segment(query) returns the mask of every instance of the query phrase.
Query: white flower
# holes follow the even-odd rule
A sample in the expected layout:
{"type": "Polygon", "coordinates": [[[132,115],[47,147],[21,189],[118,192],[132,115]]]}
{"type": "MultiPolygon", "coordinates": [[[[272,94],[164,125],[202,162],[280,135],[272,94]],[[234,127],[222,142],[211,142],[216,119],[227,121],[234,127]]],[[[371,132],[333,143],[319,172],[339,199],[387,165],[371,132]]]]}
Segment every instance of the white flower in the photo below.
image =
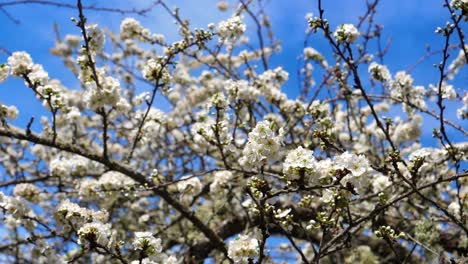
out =
{"type": "Polygon", "coordinates": [[[34,64],[31,68],[31,70],[29,74],[28,73],[28,77],[34,85],[46,85],[49,79],[48,73],[43,69],[42,65],[36,64],[34,64]]]}
{"type": "Polygon", "coordinates": [[[229,20],[219,22],[218,27],[218,35],[220,39],[221,42],[234,40],[241,36],[245,31],[246,30],[246,26],[243,22],[241,16],[236,15],[228,19],[229,20]]]}
{"type": "Polygon", "coordinates": [[[399,86],[403,88],[407,88],[412,86],[414,81],[412,77],[407,73],[404,71],[401,71],[397,72],[394,78],[396,79],[392,85],[393,87],[397,87],[399,86]]]}
{"type": "Polygon", "coordinates": [[[389,71],[387,67],[385,65],[381,65],[375,62],[373,62],[369,65],[368,70],[368,71],[371,75],[371,78],[378,81],[387,82],[391,80],[391,76],[389,71]]]}
{"type": "Polygon", "coordinates": [[[88,159],[77,155],[75,155],[68,158],[62,157],[58,157],[49,162],[49,167],[52,175],[62,177],[68,175],[81,176],[85,175],[88,171],[94,164],[88,159]]]}
{"type": "Polygon", "coordinates": [[[96,211],[89,209],[81,207],[77,204],[72,202],[67,199],[61,202],[57,207],[55,211],[55,216],[58,221],[65,224],[81,225],[87,222],[92,221],[105,221],[108,217],[108,212],[100,210],[96,211]]]}
{"type": "Polygon", "coordinates": [[[426,158],[430,156],[431,155],[431,151],[427,148],[421,148],[411,153],[409,157],[409,160],[412,161],[418,158],[426,158]]]}
{"type": "Polygon", "coordinates": [[[352,24],[342,24],[337,27],[337,28],[334,33],[334,36],[337,40],[340,43],[344,42],[351,43],[355,42],[358,38],[359,36],[359,32],[356,27],[352,24]]]}
{"type": "Polygon", "coordinates": [[[336,159],[334,159],[336,166],[336,168],[347,169],[351,172],[352,176],[358,177],[362,176],[367,173],[370,169],[370,167],[369,163],[367,159],[364,155],[357,155],[352,153],[346,152],[345,152],[340,155],[334,158],[336,159]]]}
{"type": "Polygon", "coordinates": [[[324,189],[323,194],[322,192],[322,197],[320,199],[322,202],[326,203],[330,203],[335,200],[334,199],[337,193],[330,189],[324,189]]]}
{"type": "Polygon", "coordinates": [[[68,174],[69,174],[69,170],[67,162],[61,157],[58,157],[50,161],[49,166],[50,171],[53,176],[63,177],[64,176],[68,174]]]}
{"type": "Polygon", "coordinates": [[[162,58],[154,59],[156,58],[152,58],[147,61],[142,70],[143,77],[149,81],[154,81],[159,80],[160,84],[165,83],[169,83],[170,81],[170,75],[168,71],[164,65],[162,63],[162,58]]]}
{"type": "Polygon", "coordinates": [[[260,96],[260,91],[254,87],[250,85],[247,81],[243,80],[233,81],[235,80],[227,80],[225,83],[226,90],[229,96],[230,103],[231,102],[235,102],[236,100],[251,101],[257,101],[259,96],[260,96]]]}
{"type": "Polygon", "coordinates": [[[326,68],[328,67],[328,64],[324,58],[318,51],[311,47],[305,47],[303,51],[305,60],[313,60],[318,62],[321,63],[322,66],[326,68]]]}
{"type": "MultiPolygon", "coordinates": [[[[40,80],[38,75],[36,75],[36,79],[35,84],[39,84],[47,82],[47,83],[47,84],[37,87],[37,93],[42,95],[43,101],[43,105],[49,108],[49,101],[51,106],[55,108],[62,109],[66,109],[67,102],[67,98],[64,89],[58,80],[54,80],[48,81],[48,83],[46,79],[40,80]]],[[[46,72],[43,78],[48,78],[46,72]]],[[[33,74],[31,72],[30,76],[33,74]]],[[[32,80],[35,78],[31,78],[32,80]]]]}
{"type": "Polygon", "coordinates": [[[81,111],[76,107],[70,107],[68,113],[66,115],[68,120],[77,121],[81,115],[81,111]]]}
{"type": "Polygon", "coordinates": [[[158,262],[150,258],[144,258],[140,261],[141,260],[135,260],[130,263],[131,264],[160,264],[160,262],[158,262]]]}
{"type": "Polygon", "coordinates": [[[199,179],[197,177],[183,176],[177,184],[177,189],[178,187],[179,192],[187,194],[194,194],[192,195],[198,194],[201,190],[203,186],[199,179]]]}
{"type": "Polygon", "coordinates": [[[468,118],[468,93],[465,93],[465,94],[462,99],[463,105],[463,106],[458,109],[457,110],[457,117],[460,119],[464,119],[468,118]]]}
{"type": "Polygon", "coordinates": [[[403,71],[399,71],[395,76],[395,80],[391,84],[391,96],[398,99],[404,101],[402,105],[404,111],[411,115],[415,114],[414,113],[414,107],[409,105],[414,105],[422,109],[426,109],[425,97],[426,91],[423,86],[417,86],[413,87],[413,78],[407,73],[403,71]],[[409,101],[409,104],[405,103],[409,101]]]}
{"type": "Polygon", "coordinates": [[[6,117],[11,120],[12,120],[12,121],[16,119],[18,115],[18,111],[16,107],[14,106],[8,106],[6,112],[6,117]]]}
{"type": "Polygon", "coordinates": [[[383,191],[385,189],[392,184],[388,177],[380,173],[379,173],[375,175],[372,184],[372,188],[373,186],[374,191],[379,192],[383,191]]]}
{"type": "Polygon", "coordinates": [[[239,235],[237,238],[229,242],[228,249],[228,255],[235,263],[246,264],[248,263],[249,258],[254,259],[259,253],[259,247],[258,240],[254,238],[250,238],[249,236],[245,235],[239,235]]]}
{"type": "Polygon", "coordinates": [[[152,234],[151,232],[136,232],[135,234],[135,238],[133,242],[134,249],[137,250],[141,250],[145,252],[148,256],[151,256],[161,252],[162,250],[161,239],[159,238],[155,238],[152,234]]]}
{"type": "Polygon", "coordinates": [[[225,171],[218,171],[214,173],[213,177],[213,181],[210,186],[210,192],[212,193],[216,193],[221,191],[225,189],[223,188],[229,187],[231,181],[233,177],[232,171],[225,171]]]}
{"type": "Polygon", "coordinates": [[[103,48],[105,42],[105,38],[104,33],[98,26],[97,24],[90,24],[86,26],[86,28],[87,36],[89,40],[89,43],[91,50],[95,51],[99,50],[103,48]]]}
{"type": "Polygon", "coordinates": [[[328,178],[332,176],[331,173],[332,172],[334,168],[334,164],[331,159],[327,158],[328,159],[324,159],[317,162],[315,168],[319,178],[321,179],[324,178],[328,178]]]}
{"type": "Polygon", "coordinates": [[[18,111],[16,107],[15,106],[11,106],[1,105],[0,103],[0,119],[5,118],[7,118],[12,121],[16,119],[18,115],[18,111]]]}
{"type": "Polygon", "coordinates": [[[243,156],[239,162],[244,166],[249,167],[259,167],[266,164],[270,160],[276,159],[280,148],[281,136],[276,136],[271,128],[271,122],[264,120],[264,121],[257,123],[256,127],[249,133],[248,137],[248,141],[243,151],[243,156]]]}
{"type": "Polygon", "coordinates": [[[421,134],[422,116],[418,115],[414,115],[411,119],[406,122],[396,122],[396,125],[394,131],[393,130],[392,140],[397,144],[407,141],[413,140],[419,137],[421,134]]]}
{"type": "Polygon", "coordinates": [[[31,70],[33,66],[33,62],[29,54],[25,52],[13,52],[13,54],[7,59],[9,67],[10,65],[11,74],[16,77],[20,76],[23,74],[28,74],[31,70]]]}
{"type": "Polygon", "coordinates": [[[128,39],[140,34],[143,28],[139,22],[133,18],[126,18],[121,22],[120,29],[120,35],[122,40],[128,39]]]}
{"type": "MultiPolygon", "coordinates": [[[[449,85],[444,82],[443,84],[442,82],[441,91],[442,97],[443,99],[454,100],[456,97],[456,93],[453,87],[453,85],[449,85]]],[[[437,96],[439,93],[439,87],[434,85],[430,85],[430,87],[437,96]]]]}
{"type": "Polygon", "coordinates": [[[2,195],[2,199],[0,201],[0,206],[6,209],[6,211],[12,215],[12,217],[16,218],[20,218],[26,216],[30,216],[32,213],[31,209],[28,205],[25,200],[19,197],[15,197],[7,196],[2,195]]]}
{"type": "Polygon", "coordinates": [[[82,180],[81,180],[79,184],[79,189],[78,194],[79,194],[81,198],[93,198],[97,197],[98,193],[96,192],[99,191],[99,185],[98,180],[94,179],[86,178],[82,180]]]}
{"type": "Polygon", "coordinates": [[[8,65],[4,64],[0,64],[0,83],[4,82],[8,77],[10,69],[10,67],[8,65]]]}
{"type": "Polygon", "coordinates": [[[298,148],[289,152],[283,165],[283,172],[285,176],[289,179],[294,179],[295,180],[299,179],[302,175],[303,177],[310,178],[314,176],[316,167],[316,161],[313,155],[313,150],[304,149],[301,145],[298,148]]]}
{"type": "Polygon", "coordinates": [[[82,226],[78,231],[79,241],[78,239],[78,244],[83,245],[90,242],[98,244],[102,246],[107,246],[109,239],[111,235],[110,224],[104,224],[100,222],[93,222],[91,223],[87,223],[82,226]]]}
{"type": "Polygon", "coordinates": [[[318,58],[322,58],[321,54],[318,51],[311,47],[305,47],[303,51],[305,59],[314,59],[314,60],[318,58]]]}
{"type": "Polygon", "coordinates": [[[289,76],[288,72],[287,72],[280,67],[278,67],[273,70],[268,70],[259,75],[258,79],[255,83],[256,88],[260,90],[263,96],[265,96],[267,100],[275,104],[279,102],[283,102],[287,100],[287,94],[280,92],[281,85],[285,83],[288,80],[289,76]]]}
{"type": "Polygon", "coordinates": [[[465,15],[468,10],[468,0],[452,0],[450,3],[450,4],[453,8],[461,10],[462,10],[465,15]]]}
{"type": "Polygon", "coordinates": [[[285,210],[280,209],[276,210],[275,214],[275,218],[279,219],[286,218],[289,214],[291,211],[291,209],[289,208],[287,209],[283,209],[285,210]]]}
{"type": "Polygon", "coordinates": [[[135,181],[129,177],[119,172],[114,171],[111,171],[104,173],[99,179],[98,183],[103,190],[116,190],[122,189],[126,187],[131,186],[135,184],[135,181]]]}
{"type": "Polygon", "coordinates": [[[165,258],[165,262],[163,263],[168,264],[175,264],[179,263],[176,257],[172,255],[170,256],[166,259],[165,258]]]}
{"type": "Polygon", "coordinates": [[[57,206],[56,211],[57,216],[66,220],[74,222],[81,221],[81,222],[87,220],[91,217],[90,211],[89,211],[85,208],[80,207],[78,204],[73,203],[67,199],[63,201],[57,206]]]}
{"type": "Polygon", "coordinates": [[[448,212],[454,215],[458,215],[460,211],[460,205],[458,201],[454,201],[450,203],[447,209],[448,212]]]}
{"type": "Polygon", "coordinates": [[[87,82],[87,88],[86,92],[84,96],[84,100],[87,104],[90,109],[97,110],[107,105],[115,107],[119,103],[121,98],[120,93],[120,82],[116,79],[112,77],[108,76],[105,77],[98,73],[98,76],[100,87],[97,87],[95,81],[87,82]]]}
{"type": "Polygon", "coordinates": [[[14,189],[13,193],[15,196],[19,196],[24,198],[29,201],[36,202],[38,202],[39,199],[40,189],[36,186],[32,184],[28,183],[20,183],[22,184],[17,184],[14,189]]]}
{"type": "Polygon", "coordinates": [[[69,46],[73,47],[77,47],[79,45],[80,41],[80,37],[77,35],[67,34],[64,39],[64,40],[69,46]]]}
{"type": "Polygon", "coordinates": [[[180,192],[180,198],[181,202],[185,205],[189,205],[192,201],[194,196],[195,196],[200,193],[201,190],[203,186],[199,179],[197,177],[183,176],[177,184],[178,191],[180,192]]]}

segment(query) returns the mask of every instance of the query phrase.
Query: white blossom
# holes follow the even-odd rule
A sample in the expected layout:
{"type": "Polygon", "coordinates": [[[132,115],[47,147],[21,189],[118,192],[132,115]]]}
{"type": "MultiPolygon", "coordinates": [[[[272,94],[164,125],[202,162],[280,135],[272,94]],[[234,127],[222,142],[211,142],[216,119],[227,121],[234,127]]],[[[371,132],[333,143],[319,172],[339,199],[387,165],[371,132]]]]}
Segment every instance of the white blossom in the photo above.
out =
{"type": "Polygon", "coordinates": [[[375,175],[373,180],[372,182],[372,186],[375,192],[380,192],[382,191],[392,184],[388,177],[379,173],[375,175]]]}
{"type": "Polygon", "coordinates": [[[78,238],[79,236],[78,244],[83,245],[90,243],[96,243],[102,246],[106,246],[111,236],[111,224],[104,224],[100,222],[90,222],[92,223],[87,223],[82,226],[78,231],[78,238]]]}
{"type": "Polygon", "coordinates": [[[181,201],[186,205],[190,204],[190,203],[195,195],[199,194],[203,186],[201,182],[197,177],[185,176],[180,179],[180,180],[177,184],[178,191],[180,192],[181,201]]]}
{"type": "Polygon", "coordinates": [[[259,247],[258,240],[250,237],[246,235],[241,235],[229,242],[228,249],[228,256],[236,263],[243,264],[247,264],[249,259],[253,259],[258,255],[259,251],[259,247]]]}
{"type": "Polygon", "coordinates": [[[57,207],[55,211],[55,216],[58,221],[66,225],[70,223],[74,225],[80,226],[87,222],[92,221],[105,221],[108,217],[108,212],[100,210],[95,211],[87,208],[82,207],[75,203],[74,203],[67,199],[61,202],[57,207]]]}
{"type": "Polygon", "coordinates": [[[320,53],[315,49],[311,47],[305,47],[303,51],[305,61],[306,60],[311,60],[316,61],[321,64],[324,68],[326,68],[328,67],[328,63],[327,62],[321,53],[320,53]]]}
{"type": "Polygon", "coordinates": [[[161,239],[157,238],[155,238],[151,232],[136,232],[135,234],[135,238],[133,242],[134,249],[137,250],[141,250],[145,252],[148,256],[151,256],[161,252],[162,250],[161,239]]]}
{"type": "Polygon", "coordinates": [[[218,27],[218,35],[220,39],[220,41],[231,41],[236,39],[244,33],[246,29],[246,25],[243,23],[242,18],[241,16],[236,15],[224,21],[219,22],[218,27]]]}
{"type": "Polygon", "coordinates": [[[103,31],[99,28],[97,24],[88,24],[90,25],[86,25],[87,36],[89,40],[90,48],[95,51],[100,50],[103,48],[105,41],[105,36],[103,31]]]}
{"type": "Polygon", "coordinates": [[[370,170],[370,166],[369,162],[365,156],[363,155],[357,155],[353,153],[347,152],[345,152],[340,155],[335,157],[334,162],[335,160],[336,168],[347,169],[351,172],[352,176],[359,177],[365,175],[370,170]]]}
{"type": "Polygon", "coordinates": [[[230,171],[225,170],[227,171],[218,171],[213,174],[213,181],[210,186],[210,192],[213,193],[217,193],[230,186],[230,182],[233,178],[233,173],[230,171]]]}
{"type": "Polygon", "coordinates": [[[152,58],[147,61],[142,70],[142,73],[145,79],[149,81],[154,81],[159,80],[160,85],[161,84],[165,83],[169,83],[171,78],[169,73],[165,66],[164,66],[161,58],[157,59],[152,58]]]}
{"type": "Polygon", "coordinates": [[[340,43],[345,42],[349,43],[353,43],[357,40],[359,36],[359,32],[357,28],[352,24],[340,24],[336,29],[333,35],[337,40],[340,43]]]}
{"type": "Polygon", "coordinates": [[[381,65],[375,62],[373,62],[369,65],[368,70],[368,71],[371,75],[371,78],[377,80],[377,81],[388,82],[391,80],[391,76],[389,71],[387,67],[385,65],[381,65]]]}
{"type": "Polygon", "coordinates": [[[43,69],[42,65],[36,64],[34,64],[31,68],[31,70],[29,74],[28,73],[28,77],[33,84],[38,85],[46,85],[49,79],[48,73],[43,69]]]}
{"type": "Polygon", "coordinates": [[[77,47],[79,45],[80,41],[80,37],[78,35],[68,34],[66,34],[64,40],[66,44],[72,47],[77,47]]]}
{"type": "Polygon", "coordinates": [[[450,4],[453,8],[461,10],[466,14],[466,13],[468,10],[468,0],[452,0],[450,3],[450,4]]]}
{"type": "Polygon", "coordinates": [[[18,111],[16,107],[14,106],[8,106],[0,104],[0,120],[6,118],[12,121],[16,119],[18,115],[18,111]]]}
{"type": "Polygon", "coordinates": [[[247,81],[243,80],[235,81],[231,80],[227,80],[225,84],[226,90],[229,96],[230,102],[235,102],[236,100],[251,101],[257,101],[260,94],[260,91],[249,84],[247,81]]]}
{"type": "Polygon", "coordinates": [[[31,57],[28,53],[21,51],[22,52],[16,51],[18,52],[13,52],[11,56],[9,57],[8,58],[8,65],[9,65],[12,76],[18,77],[24,74],[28,74],[32,69],[33,65],[34,65],[31,57]]]}
{"type": "Polygon", "coordinates": [[[465,94],[462,99],[463,106],[458,109],[457,110],[457,117],[460,119],[467,119],[468,117],[468,93],[465,93],[465,94]]]}
{"type": "Polygon", "coordinates": [[[425,158],[430,156],[431,154],[431,152],[426,148],[421,148],[411,153],[409,157],[409,160],[412,161],[418,158],[425,158]]]}
{"type": "MultiPolygon", "coordinates": [[[[446,84],[448,83],[443,82],[441,86],[441,95],[443,99],[453,100],[456,98],[456,94],[455,90],[452,85],[446,84]]],[[[439,92],[439,87],[434,85],[430,85],[430,87],[434,93],[438,96],[439,92]]]]}
{"type": "Polygon", "coordinates": [[[121,38],[123,39],[132,38],[135,36],[139,35],[143,29],[139,21],[138,21],[133,18],[126,18],[121,22],[120,26],[120,30],[121,38]]]}
{"type": "Polygon", "coordinates": [[[98,183],[103,190],[119,190],[131,186],[135,184],[135,181],[129,177],[119,172],[114,171],[111,171],[104,173],[99,179],[98,183]]]}
{"type": "Polygon", "coordinates": [[[316,165],[316,161],[313,155],[313,150],[304,149],[301,145],[299,147],[289,152],[283,165],[283,172],[287,179],[296,180],[300,178],[301,176],[311,180],[315,177],[316,165]]]}
{"type": "Polygon", "coordinates": [[[460,210],[460,205],[458,201],[454,201],[450,203],[447,209],[450,213],[456,216],[459,214],[460,210]]]}
{"type": "Polygon", "coordinates": [[[98,110],[106,106],[117,106],[121,99],[120,94],[120,82],[116,79],[110,76],[101,76],[99,79],[100,82],[98,87],[95,82],[92,81],[87,83],[87,88],[86,92],[84,96],[84,100],[89,108],[94,110],[98,110]]]}
{"type": "Polygon", "coordinates": [[[8,77],[10,71],[10,67],[8,65],[4,64],[0,64],[0,83],[4,82],[8,77]]]}
{"type": "Polygon", "coordinates": [[[280,136],[276,136],[271,127],[272,124],[268,121],[264,121],[257,123],[256,127],[249,133],[248,137],[248,141],[243,151],[243,156],[239,162],[244,166],[249,167],[259,167],[266,164],[268,160],[272,160],[276,159],[279,151],[280,146],[281,138],[280,136]]]}
{"type": "Polygon", "coordinates": [[[30,183],[22,183],[15,186],[13,193],[16,196],[22,197],[29,201],[36,202],[40,201],[39,200],[39,195],[41,191],[38,187],[30,183]]]}

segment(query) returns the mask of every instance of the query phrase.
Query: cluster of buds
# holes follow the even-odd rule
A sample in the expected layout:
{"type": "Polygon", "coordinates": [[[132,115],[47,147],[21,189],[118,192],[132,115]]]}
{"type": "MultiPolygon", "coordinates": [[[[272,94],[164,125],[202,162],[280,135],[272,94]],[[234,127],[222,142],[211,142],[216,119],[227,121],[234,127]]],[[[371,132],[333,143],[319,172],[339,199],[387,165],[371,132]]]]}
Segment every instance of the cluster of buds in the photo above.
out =
{"type": "Polygon", "coordinates": [[[328,21],[325,19],[322,20],[321,18],[317,17],[312,17],[308,19],[308,24],[311,29],[315,32],[317,32],[318,29],[322,27],[322,23],[323,24],[325,28],[328,28],[328,21]]]}
{"type": "Polygon", "coordinates": [[[195,41],[196,43],[200,48],[204,47],[206,42],[207,42],[213,38],[213,32],[202,29],[195,29],[195,41]]]}
{"type": "Polygon", "coordinates": [[[327,212],[318,212],[316,218],[316,225],[324,227],[329,226],[333,226],[335,219],[330,216],[327,212]]]}
{"type": "Polygon", "coordinates": [[[280,224],[288,229],[291,229],[292,227],[293,220],[293,216],[291,213],[290,215],[291,209],[278,209],[274,211],[274,217],[278,220],[280,224]]]}
{"type": "Polygon", "coordinates": [[[381,192],[378,194],[379,202],[380,204],[384,205],[388,200],[389,199],[388,194],[384,193],[385,192],[381,192]]]}
{"type": "Polygon", "coordinates": [[[252,177],[249,182],[248,185],[254,197],[258,199],[262,198],[264,195],[270,191],[270,187],[266,181],[258,178],[259,177],[252,177]]]}
{"type": "Polygon", "coordinates": [[[305,197],[304,195],[300,201],[299,201],[298,205],[302,207],[310,207],[313,201],[313,196],[311,195],[305,195],[305,197]]]}
{"type": "Polygon", "coordinates": [[[405,236],[406,235],[402,232],[401,232],[397,234],[396,231],[389,226],[380,226],[376,232],[375,230],[375,235],[379,238],[388,239],[392,241],[405,236]]]}

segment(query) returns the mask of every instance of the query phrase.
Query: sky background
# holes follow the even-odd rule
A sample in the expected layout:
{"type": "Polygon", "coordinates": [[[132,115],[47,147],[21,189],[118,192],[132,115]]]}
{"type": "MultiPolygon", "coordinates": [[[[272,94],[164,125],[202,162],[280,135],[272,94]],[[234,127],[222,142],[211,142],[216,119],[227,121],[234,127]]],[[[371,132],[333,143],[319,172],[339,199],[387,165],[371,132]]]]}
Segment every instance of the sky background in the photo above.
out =
{"type": "MultiPolygon", "coordinates": [[[[383,43],[391,39],[391,45],[385,60],[392,74],[409,67],[425,54],[427,46],[434,50],[441,50],[444,39],[434,33],[435,28],[444,25],[448,18],[448,11],[442,7],[443,0],[387,0],[380,2],[375,20],[384,26],[382,37],[383,43]]],[[[77,10],[34,4],[36,5],[18,5],[3,7],[7,12],[21,23],[17,24],[3,12],[0,12],[0,47],[12,52],[24,50],[31,54],[35,63],[42,63],[51,78],[60,79],[64,85],[72,89],[79,88],[79,83],[63,65],[61,59],[50,55],[49,50],[55,43],[54,23],[58,24],[62,37],[66,34],[80,34],[79,30],[69,19],[77,16],[77,10]]],[[[297,56],[301,54],[307,25],[305,17],[307,13],[317,14],[316,1],[306,0],[271,0],[266,3],[267,12],[270,16],[276,38],[282,40],[282,51],[271,59],[271,67],[282,66],[290,73],[290,79],[283,88],[293,99],[297,94],[297,56]]],[[[161,7],[157,7],[144,16],[134,15],[124,15],[106,12],[85,11],[89,23],[95,23],[117,33],[121,21],[127,16],[133,16],[155,33],[163,33],[168,41],[178,40],[174,22],[161,7]]],[[[0,84],[0,103],[17,105],[20,110],[20,115],[15,124],[24,126],[32,115],[40,115],[47,114],[31,92],[21,80],[10,78],[7,82],[0,84]]],[[[180,6],[182,17],[190,19],[193,27],[206,27],[207,23],[216,22],[230,16],[231,12],[218,12],[216,5],[219,1],[207,0],[172,0],[165,2],[171,7],[180,6]]],[[[333,29],[340,23],[357,23],[359,15],[363,14],[366,8],[364,0],[334,0],[324,2],[325,15],[333,29]]],[[[413,70],[412,75],[415,80],[415,85],[427,85],[438,81],[439,71],[431,65],[440,62],[441,54],[431,57],[413,70]]],[[[149,6],[152,1],[144,0],[127,1],[119,0],[107,1],[83,0],[83,5],[108,6],[112,2],[112,7],[126,9],[134,8],[139,9],[149,6]]],[[[432,137],[432,128],[437,127],[438,123],[435,119],[425,116],[423,145],[437,146],[437,142],[432,137]]],[[[311,38],[310,45],[330,59],[331,49],[319,34],[311,38]]],[[[453,84],[460,94],[468,83],[468,71],[466,66],[453,84]]],[[[455,113],[459,105],[450,105],[447,109],[447,118],[457,121],[455,113]]],[[[250,20],[246,19],[249,36],[254,39],[254,29],[250,20]]],[[[0,53],[0,63],[6,62],[7,55],[0,53]]],[[[74,5],[77,1],[61,1],[74,5]]],[[[467,25],[463,23],[464,30],[468,31],[467,25]]],[[[227,1],[232,6],[235,1],[227,1]]]]}

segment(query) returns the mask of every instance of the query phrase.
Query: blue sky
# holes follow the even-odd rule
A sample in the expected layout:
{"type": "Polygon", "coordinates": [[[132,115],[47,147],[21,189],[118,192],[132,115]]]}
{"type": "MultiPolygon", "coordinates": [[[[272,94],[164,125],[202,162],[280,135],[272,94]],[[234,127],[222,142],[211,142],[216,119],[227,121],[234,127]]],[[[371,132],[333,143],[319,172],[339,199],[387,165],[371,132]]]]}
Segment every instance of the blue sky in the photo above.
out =
{"type": "MultiPolygon", "coordinates": [[[[449,17],[448,11],[442,8],[443,0],[393,0],[380,2],[375,19],[377,23],[384,25],[383,40],[391,39],[391,46],[385,60],[392,74],[409,67],[425,54],[425,49],[429,46],[433,50],[442,49],[443,38],[433,33],[436,27],[443,26],[449,17]]],[[[53,27],[55,22],[59,25],[62,36],[68,33],[79,34],[78,29],[69,19],[77,16],[77,10],[38,5],[17,5],[4,8],[20,22],[19,26],[0,11],[0,46],[10,51],[25,50],[31,54],[35,62],[43,64],[51,77],[60,79],[67,87],[75,90],[78,86],[77,80],[64,68],[60,59],[49,54],[49,49],[54,46],[55,38],[53,27]]],[[[285,0],[270,0],[266,6],[277,38],[282,40],[282,52],[272,59],[271,66],[283,66],[290,74],[290,80],[283,89],[292,97],[297,96],[296,57],[302,53],[305,31],[307,24],[305,18],[307,13],[317,13],[316,1],[304,0],[289,1],[285,0]]],[[[20,117],[16,123],[24,125],[31,115],[47,114],[28,88],[20,80],[11,78],[0,86],[0,102],[17,105],[20,109],[20,117]]],[[[174,0],[165,2],[171,7],[180,6],[182,16],[190,19],[194,27],[205,27],[209,23],[228,17],[230,13],[217,11],[216,5],[218,1],[208,0],[174,0]]],[[[339,23],[356,23],[358,15],[364,14],[365,1],[357,0],[324,1],[325,15],[334,29],[339,23]]],[[[156,33],[163,33],[169,41],[178,39],[173,20],[158,6],[144,17],[130,14],[156,33]]],[[[435,55],[417,67],[412,73],[416,85],[427,85],[438,81],[438,70],[431,65],[440,61],[442,55],[435,55]]],[[[88,21],[96,23],[113,31],[117,31],[121,21],[126,15],[91,11],[85,11],[88,21]]],[[[131,7],[140,8],[148,6],[151,1],[145,0],[124,1],[120,0],[108,1],[91,1],[83,0],[84,5],[108,6],[111,1],[113,7],[127,8],[131,7]]],[[[424,144],[437,145],[431,137],[433,128],[439,125],[433,118],[425,116],[424,135],[424,144]]],[[[310,42],[312,46],[330,58],[331,48],[317,34],[310,42]]],[[[468,81],[468,71],[466,66],[457,80],[452,83],[459,92],[466,88],[468,81]]],[[[448,106],[447,115],[451,120],[457,120],[455,114],[457,106],[448,106]]],[[[247,19],[250,36],[254,39],[252,23],[247,19]]],[[[5,54],[0,54],[0,63],[5,62],[7,57],[5,54]]],[[[62,1],[74,5],[76,1],[62,1]]],[[[468,27],[464,24],[464,30],[468,32],[468,27]]],[[[232,5],[235,1],[226,1],[232,5]]]]}

